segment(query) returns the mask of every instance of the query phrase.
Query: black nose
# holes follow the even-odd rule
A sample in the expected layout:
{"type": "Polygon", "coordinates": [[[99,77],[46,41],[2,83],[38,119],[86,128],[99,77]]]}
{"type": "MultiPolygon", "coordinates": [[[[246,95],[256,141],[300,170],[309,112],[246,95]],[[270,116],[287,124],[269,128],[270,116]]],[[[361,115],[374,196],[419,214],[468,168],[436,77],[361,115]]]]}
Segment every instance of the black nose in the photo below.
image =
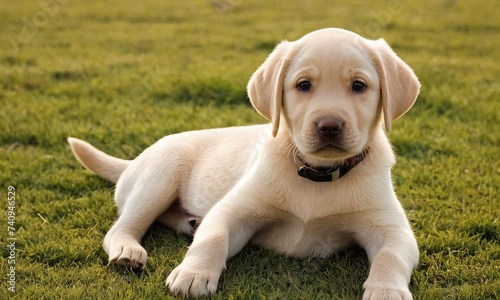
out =
{"type": "Polygon", "coordinates": [[[328,117],[330,118],[326,118],[320,119],[317,123],[317,131],[322,135],[326,137],[334,137],[340,134],[341,133],[345,123],[342,119],[338,118],[328,117]]]}

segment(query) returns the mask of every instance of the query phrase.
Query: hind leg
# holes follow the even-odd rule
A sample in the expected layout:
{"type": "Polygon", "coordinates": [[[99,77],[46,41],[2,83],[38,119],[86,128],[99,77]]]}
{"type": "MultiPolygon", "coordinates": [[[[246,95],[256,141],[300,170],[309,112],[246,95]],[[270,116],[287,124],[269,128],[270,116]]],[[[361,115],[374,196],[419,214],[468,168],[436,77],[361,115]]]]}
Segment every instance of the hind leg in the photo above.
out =
{"type": "Polygon", "coordinates": [[[182,208],[180,204],[177,201],[169,207],[167,211],[166,211],[157,218],[155,221],[170,228],[174,230],[179,233],[186,234],[184,235],[192,236],[197,225],[201,224],[201,217],[197,217],[188,213],[185,209],[182,208]]]}
{"type": "Polygon", "coordinates": [[[145,266],[147,259],[147,252],[140,244],[141,239],[151,225],[161,214],[165,212],[177,197],[178,186],[174,179],[168,180],[169,174],[154,174],[155,172],[149,173],[146,179],[133,174],[128,179],[126,173],[122,181],[118,183],[115,197],[117,204],[122,204],[118,206],[119,216],[117,220],[106,235],[103,244],[104,248],[109,257],[109,263],[122,265],[136,269],[141,269],[145,266]]]}

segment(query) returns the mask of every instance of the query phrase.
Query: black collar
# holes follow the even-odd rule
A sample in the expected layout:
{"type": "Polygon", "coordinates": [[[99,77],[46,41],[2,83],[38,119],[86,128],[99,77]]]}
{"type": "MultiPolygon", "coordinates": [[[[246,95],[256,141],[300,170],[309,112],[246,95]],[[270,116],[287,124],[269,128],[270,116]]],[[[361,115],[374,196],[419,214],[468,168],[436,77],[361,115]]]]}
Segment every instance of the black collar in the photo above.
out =
{"type": "Polygon", "coordinates": [[[367,150],[365,150],[357,155],[349,158],[345,160],[342,164],[329,167],[325,167],[313,168],[307,165],[306,163],[298,169],[298,175],[302,177],[306,178],[315,182],[329,182],[334,181],[340,178],[346,174],[364,159],[367,153],[367,150]]]}

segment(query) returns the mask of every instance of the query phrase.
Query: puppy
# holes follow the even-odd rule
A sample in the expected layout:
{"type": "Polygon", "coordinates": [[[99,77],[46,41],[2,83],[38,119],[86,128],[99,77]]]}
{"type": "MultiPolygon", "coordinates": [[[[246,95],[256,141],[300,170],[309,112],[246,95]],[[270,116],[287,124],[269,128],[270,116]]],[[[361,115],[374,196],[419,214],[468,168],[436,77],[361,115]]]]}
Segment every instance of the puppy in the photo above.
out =
{"type": "Polygon", "coordinates": [[[269,120],[271,124],[195,131],[171,135],[161,139],[132,161],[111,157],[81,140],[68,138],[75,155],[85,167],[103,178],[116,183],[115,199],[118,210],[118,218],[105,237],[103,245],[111,263],[136,268],[144,268],[148,255],[139,242],[155,219],[179,232],[190,235],[196,230],[193,241],[182,263],[170,273],[166,283],[176,296],[193,297],[214,293],[227,259],[239,252],[249,241],[266,248],[295,257],[325,256],[357,244],[365,249],[371,265],[369,275],[364,284],[364,299],[412,299],[408,285],[419,256],[417,244],[391,183],[391,168],[396,159],[383,129],[390,131],[393,121],[405,113],[415,102],[420,86],[416,75],[391,49],[383,40],[371,41],[342,29],[324,29],[308,34],[295,42],[281,42],[253,75],[248,85],[248,95],[255,109],[269,120]]]}

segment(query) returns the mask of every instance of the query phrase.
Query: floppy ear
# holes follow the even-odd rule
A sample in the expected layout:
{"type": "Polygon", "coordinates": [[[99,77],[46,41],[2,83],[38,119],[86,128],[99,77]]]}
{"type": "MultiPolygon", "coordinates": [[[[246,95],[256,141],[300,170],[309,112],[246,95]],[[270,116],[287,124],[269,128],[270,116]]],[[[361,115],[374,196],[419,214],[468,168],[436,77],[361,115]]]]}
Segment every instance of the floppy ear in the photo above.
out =
{"type": "Polygon", "coordinates": [[[283,41],[277,45],[275,49],[261,66],[255,71],[250,80],[247,87],[248,96],[254,108],[263,116],[272,122],[272,135],[276,136],[279,127],[283,93],[283,84],[289,59],[287,56],[288,51],[291,47],[291,42],[283,41]]]}
{"type": "Polygon", "coordinates": [[[417,77],[409,66],[397,56],[395,52],[390,47],[383,39],[371,41],[375,51],[374,56],[375,64],[379,74],[385,127],[389,133],[391,130],[392,122],[404,114],[412,107],[415,102],[420,89],[420,84],[417,77]]]}

